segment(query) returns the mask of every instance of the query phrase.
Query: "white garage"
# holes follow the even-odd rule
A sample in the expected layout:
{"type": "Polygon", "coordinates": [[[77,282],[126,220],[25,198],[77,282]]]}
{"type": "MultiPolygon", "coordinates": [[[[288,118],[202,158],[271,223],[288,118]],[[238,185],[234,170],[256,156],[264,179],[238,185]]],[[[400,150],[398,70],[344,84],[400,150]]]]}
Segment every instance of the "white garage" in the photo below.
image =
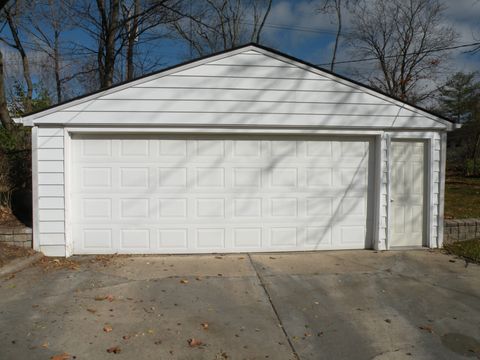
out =
{"type": "Polygon", "coordinates": [[[34,247],[51,256],[68,256],[74,254],[126,253],[193,253],[348,249],[441,246],[446,134],[454,126],[447,120],[301,61],[256,45],[249,45],[169,69],[29,115],[19,121],[32,128],[34,197],[34,247]]]}

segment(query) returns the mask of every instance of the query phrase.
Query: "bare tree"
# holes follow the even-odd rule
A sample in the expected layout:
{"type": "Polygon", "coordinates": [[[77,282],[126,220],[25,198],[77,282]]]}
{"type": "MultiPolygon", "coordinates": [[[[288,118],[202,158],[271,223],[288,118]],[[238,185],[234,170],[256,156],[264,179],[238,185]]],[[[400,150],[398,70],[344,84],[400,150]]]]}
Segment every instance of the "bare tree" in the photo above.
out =
{"type": "Polygon", "coordinates": [[[3,12],[4,17],[9,29],[12,38],[11,40],[5,37],[0,37],[0,40],[4,43],[18,51],[22,61],[23,71],[23,75],[27,88],[23,106],[25,112],[30,112],[32,109],[33,84],[28,56],[20,36],[19,30],[18,21],[22,16],[22,12],[28,12],[28,9],[25,4],[17,1],[15,4],[9,7],[4,7],[3,12]]]}
{"type": "Polygon", "coordinates": [[[137,39],[139,27],[139,19],[138,15],[141,10],[140,0],[133,0],[133,15],[132,13],[132,9],[128,8],[124,5],[123,9],[126,17],[132,17],[131,21],[125,21],[125,31],[127,39],[126,54],[126,79],[130,80],[134,78],[134,51],[135,43],[137,39]]]}
{"type": "Polygon", "coordinates": [[[319,7],[318,11],[325,14],[335,14],[336,18],[336,32],[333,52],[330,66],[330,70],[333,71],[341,36],[342,36],[343,19],[343,12],[344,8],[348,10],[349,9],[357,4],[359,0],[322,0],[319,7]]]}
{"type": "Polygon", "coordinates": [[[11,131],[14,126],[13,120],[11,118],[8,109],[4,84],[5,84],[4,79],[5,78],[4,73],[3,54],[0,50],[0,120],[2,125],[6,130],[11,131]]]}
{"type": "Polygon", "coordinates": [[[183,14],[188,14],[175,23],[175,29],[181,38],[185,40],[194,51],[200,56],[238,46],[246,42],[260,41],[260,35],[271,8],[272,0],[197,0],[194,2],[184,3],[183,14]]]}
{"type": "Polygon", "coordinates": [[[350,43],[356,53],[369,57],[376,58],[379,68],[379,74],[372,76],[368,79],[373,86],[387,93],[405,100],[416,102],[426,99],[431,93],[418,89],[423,81],[429,81],[435,78],[437,70],[445,57],[444,53],[440,55],[438,51],[452,45],[455,41],[456,35],[452,28],[442,23],[444,8],[440,0],[362,0],[361,4],[355,8],[350,36],[350,43]]]}
{"type": "Polygon", "coordinates": [[[72,29],[68,17],[65,17],[65,11],[71,0],[40,0],[35,2],[34,11],[30,11],[22,27],[25,33],[27,33],[33,42],[32,49],[45,54],[48,60],[48,64],[43,65],[51,69],[54,75],[55,91],[57,102],[61,102],[64,98],[63,93],[63,89],[66,82],[72,78],[63,75],[63,70],[66,65],[64,58],[64,52],[68,50],[66,44],[62,39],[64,32],[72,29]]]}
{"type": "MultiPolygon", "coordinates": [[[[136,0],[124,1],[122,3],[122,9],[123,15],[121,23],[123,24],[123,35],[121,41],[125,49],[124,53],[125,59],[125,76],[126,80],[134,79],[136,71],[141,69],[138,57],[140,51],[138,49],[141,47],[143,51],[147,51],[148,43],[157,42],[168,36],[169,33],[167,25],[172,23],[184,16],[180,11],[183,0],[166,0],[146,1],[136,0]]],[[[156,59],[151,59],[153,64],[157,63],[156,59]]]]}
{"type": "Polygon", "coordinates": [[[96,0],[94,5],[90,0],[79,0],[70,8],[70,17],[76,24],[80,28],[93,40],[94,46],[84,42],[76,44],[80,50],[88,56],[96,58],[96,67],[89,67],[81,71],[85,73],[89,71],[98,73],[99,88],[109,87],[113,84],[117,68],[118,59],[123,56],[126,48],[127,79],[131,79],[134,75],[134,51],[135,45],[142,34],[171,20],[166,14],[174,14],[176,19],[180,16],[173,11],[181,0],[144,0],[96,0]]]}
{"type": "MultiPolygon", "coordinates": [[[[0,50],[0,121],[2,125],[8,130],[13,126],[13,122],[9,114],[7,105],[5,92],[4,85],[4,73],[3,54],[0,50]]],[[[9,0],[0,0],[0,10],[2,10],[7,4],[9,0]]]]}

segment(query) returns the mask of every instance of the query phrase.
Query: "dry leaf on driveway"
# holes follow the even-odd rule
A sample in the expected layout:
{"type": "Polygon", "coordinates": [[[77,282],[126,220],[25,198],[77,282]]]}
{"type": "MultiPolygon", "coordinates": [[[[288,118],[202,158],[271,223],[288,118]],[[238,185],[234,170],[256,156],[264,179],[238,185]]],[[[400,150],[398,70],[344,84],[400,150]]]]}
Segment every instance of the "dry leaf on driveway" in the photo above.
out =
{"type": "Polygon", "coordinates": [[[100,295],[95,297],[95,301],[99,301],[108,300],[110,302],[112,302],[114,300],[114,296],[110,294],[109,295],[101,296],[100,295]]]}
{"type": "Polygon", "coordinates": [[[180,279],[180,283],[183,284],[187,284],[190,282],[186,279],[182,279],[181,281],[180,279]]]}
{"type": "Polygon", "coordinates": [[[111,347],[106,350],[108,353],[112,353],[117,354],[121,352],[121,348],[118,346],[113,346],[115,347],[111,347]]]}
{"type": "Polygon", "coordinates": [[[52,360],[67,360],[71,359],[71,356],[67,353],[63,353],[61,354],[55,355],[50,358],[52,360]]]}
{"type": "Polygon", "coordinates": [[[194,347],[199,346],[203,344],[200,340],[193,338],[187,340],[188,344],[190,347],[194,347]]]}
{"type": "Polygon", "coordinates": [[[423,326],[419,326],[419,329],[432,333],[433,333],[433,328],[429,325],[421,325],[423,326]]]}
{"type": "Polygon", "coordinates": [[[208,330],[209,326],[209,324],[205,322],[203,323],[201,323],[201,325],[204,330],[208,330]]]}
{"type": "Polygon", "coordinates": [[[113,330],[112,326],[107,324],[108,325],[106,325],[103,327],[103,331],[107,333],[111,332],[113,330]]]}

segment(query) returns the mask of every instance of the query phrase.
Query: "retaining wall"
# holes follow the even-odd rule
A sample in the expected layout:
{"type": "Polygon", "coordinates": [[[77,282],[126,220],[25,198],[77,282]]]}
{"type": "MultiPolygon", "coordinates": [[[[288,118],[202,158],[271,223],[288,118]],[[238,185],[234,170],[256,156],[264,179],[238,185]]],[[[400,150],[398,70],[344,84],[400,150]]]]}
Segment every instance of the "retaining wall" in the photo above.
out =
{"type": "Polygon", "coordinates": [[[445,220],[444,225],[444,243],[446,244],[451,243],[457,241],[463,241],[472,239],[476,238],[480,238],[480,219],[458,219],[454,220],[445,220]]]}
{"type": "Polygon", "coordinates": [[[26,226],[0,226],[0,242],[5,243],[9,245],[14,245],[28,248],[32,248],[32,229],[26,226]]]}

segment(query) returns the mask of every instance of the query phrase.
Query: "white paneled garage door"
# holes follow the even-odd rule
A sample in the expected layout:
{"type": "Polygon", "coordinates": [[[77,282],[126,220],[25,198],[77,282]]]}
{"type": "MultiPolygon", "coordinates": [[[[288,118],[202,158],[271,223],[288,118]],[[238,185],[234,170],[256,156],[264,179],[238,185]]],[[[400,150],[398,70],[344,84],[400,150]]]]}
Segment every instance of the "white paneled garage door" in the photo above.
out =
{"type": "Polygon", "coordinates": [[[372,146],[372,141],[357,138],[277,137],[180,136],[112,135],[105,136],[74,135],[72,140],[71,217],[74,253],[182,253],[264,251],[360,248],[370,247],[371,234],[371,213],[368,199],[372,146]]]}

